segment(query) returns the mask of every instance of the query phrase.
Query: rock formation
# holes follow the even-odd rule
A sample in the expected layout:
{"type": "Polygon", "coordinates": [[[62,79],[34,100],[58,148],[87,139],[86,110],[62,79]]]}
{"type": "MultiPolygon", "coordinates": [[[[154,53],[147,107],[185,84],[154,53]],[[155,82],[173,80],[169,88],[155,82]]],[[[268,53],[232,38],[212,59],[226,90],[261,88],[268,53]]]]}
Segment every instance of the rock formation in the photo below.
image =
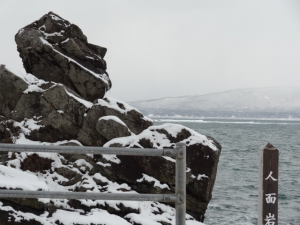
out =
{"type": "Polygon", "coordinates": [[[86,37],[78,26],[74,25],[55,14],[51,12],[31,24],[19,30],[15,37],[18,48],[17,48],[23,61],[24,67],[27,73],[33,74],[40,79],[47,81],[51,81],[63,84],[75,92],[79,94],[85,99],[91,101],[104,97],[105,92],[111,88],[111,82],[106,71],[106,63],[104,59],[107,50],[105,48],[88,43],[86,37]]]}
{"type": "MultiPolygon", "coordinates": [[[[6,66],[0,64],[0,143],[21,144],[107,146],[142,148],[173,148],[176,142],[184,142],[187,146],[187,224],[198,224],[205,212],[212,195],[221,147],[214,139],[197,133],[189,128],[173,124],[154,126],[152,121],[130,105],[110,97],[104,97],[105,93],[112,86],[106,70],[106,63],[103,58],[106,52],[105,48],[90,44],[77,26],[50,12],[37,21],[21,29],[16,35],[16,42],[27,73],[21,74],[6,66]]],[[[133,156],[53,154],[39,153],[8,153],[0,152],[0,188],[32,190],[149,193],[174,193],[175,166],[174,159],[167,157],[137,157],[133,156]]],[[[0,199],[0,224],[132,224],[171,224],[174,219],[174,206],[153,202],[99,201],[83,200],[27,199],[6,199],[0,199]]]]}

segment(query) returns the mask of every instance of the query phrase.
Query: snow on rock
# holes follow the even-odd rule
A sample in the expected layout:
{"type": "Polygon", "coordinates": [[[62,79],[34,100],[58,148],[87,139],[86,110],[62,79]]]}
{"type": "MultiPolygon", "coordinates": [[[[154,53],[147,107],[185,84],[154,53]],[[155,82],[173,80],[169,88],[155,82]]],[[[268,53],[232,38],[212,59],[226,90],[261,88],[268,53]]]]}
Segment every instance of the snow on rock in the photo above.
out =
{"type": "Polygon", "coordinates": [[[85,215],[81,215],[80,213],[76,212],[70,212],[63,210],[58,210],[54,213],[53,218],[54,219],[65,225],[82,224],[98,224],[101,220],[101,224],[112,225],[117,225],[115,224],[122,225],[129,225],[131,224],[124,219],[123,219],[115,215],[111,214],[104,210],[99,210],[95,209],[85,215]]]}
{"type": "MultiPolygon", "coordinates": [[[[14,104],[8,107],[2,107],[3,111],[0,123],[0,142],[19,144],[48,145],[95,145],[92,143],[82,142],[81,134],[98,142],[94,144],[100,146],[114,144],[130,147],[143,147],[166,148],[173,147],[176,142],[185,141],[192,150],[198,144],[208,151],[205,156],[209,155],[211,151],[220,152],[212,146],[217,146],[213,141],[186,128],[169,124],[162,126],[151,126],[153,122],[137,110],[124,102],[111,98],[100,99],[94,104],[86,100],[65,86],[58,83],[41,81],[32,75],[21,75],[17,76],[2,66],[0,74],[8,86],[17,78],[18,83],[13,83],[20,94],[14,104]],[[119,134],[118,138],[112,138],[110,142],[109,133],[119,134]],[[124,129],[123,134],[113,128],[121,129],[116,124],[121,125],[124,129]],[[105,131],[96,128],[98,122],[105,131]],[[104,122],[110,122],[110,126],[104,126],[104,122]],[[37,85],[37,89],[33,89],[31,85],[37,85]]],[[[78,155],[23,152],[25,153],[9,153],[0,158],[1,168],[12,171],[15,177],[2,177],[5,184],[4,188],[22,188],[55,191],[73,191],[129,193],[174,193],[174,159],[168,157],[152,159],[148,157],[122,157],[114,155],[78,155]],[[21,176],[33,182],[24,182],[16,176],[21,176]]],[[[1,210],[7,212],[6,216],[0,218],[17,222],[25,224],[33,220],[42,224],[55,224],[55,220],[65,224],[75,222],[72,220],[64,220],[57,216],[64,214],[76,215],[88,224],[92,224],[94,220],[87,220],[101,211],[103,215],[109,211],[112,218],[117,218],[125,223],[160,224],[174,224],[174,208],[159,203],[151,202],[101,201],[86,200],[48,199],[28,200],[24,199],[22,204],[31,208],[31,212],[15,210],[19,207],[18,202],[11,201],[9,206],[0,201],[1,210]],[[54,213],[47,213],[47,208],[50,204],[54,213]],[[40,215],[41,209],[46,210],[40,215]]],[[[207,203],[199,202],[199,194],[190,194],[188,206],[188,218],[192,221],[205,213],[207,203]]],[[[191,193],[199,192],[199,183],[204,181],[192,178],[192,174],[208,174],[210,183],[215,178],[205,171],[199,171],[190,165],[191,171],[187,172],[191,193]]],[[[3,87],[0,91],[3,96],[7,96],[3,87]]],[[[209,194],[210,187],[203,190],[209,194]]],[[[200,193],[200,197],[207,196],[200,193]]]]}
{"type": "Polygon", "coordinates": [[[39,179],[36,175],[21,171],[21,170],[16,169],[6,166],[0,165],[0,186],[1,188],[12,189],[19,189],[32,191],[43,190],[47,190],[49,189],[46,183],[40,180],[39,179]]]}
{"type": "MultiPolygon", "coordinates": [[[[187,204],[187,210],[192,212],[196,215],[204,215],[208,203],[211,197],[213,185],[216,178],[217,166],[221,150],[221,146],[214,139],[198,133],[184,126],[176,124],[164,124],[159,126],[151,126],[138,135],[131,134],[132,136],[116,138],[108,142],[103,146],[108,147],[148,148],[156,148],[160,149],[167,148],[174,148],[177,142],[184,142],[187,146],[187,193],[190,200],[187,204]],[[196,179],[195,174],[199,174],[196,179]],[[199,200],[199,198],[204,200],[199,200]]],[[[133,170],[133,165],[139,165],[140,171],[135,171],[135,175],[132,174],[132,177],[136,177],[138,182],[143,180],[151,183],[152,178],[166,184],[171,190],[174,186],[175,166],[175,160],[169,157],[154,158],[148,157],[136,157],[130,158],[123,156],[117,156],[120,161],[119,164],[124,166],[122,169],[112,163],[112,170],[121,177],[133,170]],[[151,177],[151,179],[144,179],[147,177],[151,177]]],[[[160,193],[168,193],[161,187],[157,191],[160,193]]],[[[127,182],[133,182],[130,178],[127,182]]]]}
{"type": "Polygon", "coordinates": [[[26,71],[31,73],[40,79],[47,81],[51,81],[63,84],[78,94],[86,100],[93,101],[99,98],[103,98],[105,94],[111,87],[111,82],[106,69],[106,63],[104,59],[107,49],[99,46],[88,43],[86,37],[79,27],[62,18],[53,12],[50,12],[38,20],[21,29],[15,36],[15,40],[17,44],[20,56],[23,60],[23,64],[26,71]]]}
{"type": "MultiPolygon", "coordinates": [[[[52,211],[54,208],[54,212],[51,216],[46,210],[42,213],[36,214],[31,212],[19,211],[13,208],[16,203],[9,203],[13,206],[6,206],[0,200],[0,211],[9,213],[11,221],[21,222],[20,224],[33,220],[42,224],[56,224],[57,221],[64,225],[71,224],[129,224],[133,223],[155,225],[164,222],[167,224],[175,224],[175,212],[173,207],[163,204],[155,202],[108,201],[98,200],[78,200],[79,204],[73,205],[74,200],[37,199],[40,204],[52,205],[52,211]],[[85,211],[82,211],[80,205],[85,206],[85,211]],[[126,216],[120,217],[119,213],[126,216]],[[106,210],[110,207],[110,213],[106,210]]],[[[20,188],[25,190],[68,191],[83,190],[95,192],[114,193],[137,193],[128,184],[115,182],[104,176],[100,173],[87,172],[83,175],[80,171],[75,172],[81,179],[72,183],[70,179],[66,178],[67,174],[62,173],[59,169],[63,168],[74,172],[72,164],[67,158],[54,154],[53,160],[55,160],[52,164],[53,166],[51,170],[46,172],[32,172],[28,171],[24,172],[19,169],[0,165],[0,186],[7,188],[20,188]]],[[[79,159],[73,163],[79,166],[84,165],[89,167],[93,162],[79,159]]],[[[29,156],[37,153],[20,153],[19,158],[25,159],[29,156]]],[[[193,224],[203,224],[193,220],[192,216],[187,213],[187,219],[193,221],[193,224]]],[[[144,178],[151,181],[160,182],[150,177],[145,175],[144,178]]],[[[31,202],[23,202],[25,206],[31,202]]],[[[49,157],[46,155],[39,155],[42,157],[49,157]]]]}
{"type": "MultiPolygon", "coordinates": [[[[155,130],[162,129],[167,131],[172,137],[176,138],[181,131],[184,130],[188,131],[191,134],[189,138],[186,139],[181,141],[182,142],[186,143],[187,145],[188,146],[200,143],[203,145],[207,146],[213,150],[218,150],[218,147],[214,144],[214,140],[210,139],[206,136],[198,133],[189,128],[182,126],[182,125],[166,123],[162,125],[154,127],[155,130]]],[[[151,130],[151,127],[148,128],[151,130]]]]}
{"type": "Polygon", "coordinates": [[[90,170],[94,167],[89,163],[87,162],[83,159],[79,159],[74,162],[76,165],[82,167],[80,166],[88,167],[90,170]]]}
{"type": "Polygon", "coordinates": [[[116,163],[116,164],[120,164],[121,162],[119,158],[115,155],[108,154],[110,155],[106,154],[103,154],[102,156],[105,160],[116,163]]]}
{"type": "Polygon", "coordinates": [[[99,146],[103,146],[106,142],[118,137],[130,136],[132,134],[138,134],[153,124],[152,120],[150,120],[142,114],[137,110],[129,105],[121,101],[117,100],[113,98],[105,98],[103,99],[98,99],[90,109],[86,113],[83,124],[82,129],[78,134],[78,140],[85,145],[99,146]],[[86,136],[88,132],[89,136],[86,136]]]}
{"type": "Polygon", "coordinates": [[[90,102],[82,99],[67,91],[65,87],[65,89],[66,93],[77,101],[84,105],[86,108],[91,108],[93,105],[94,104],[90,102]]]}
{"type": "Polygon", "coordinates": [[[166,188],[170,190],[170,189],[167,184],[161,184],[160,181],[152,177],[145,174],[144,173],[142,178],[137,180],[137,182],[141,182],[145,181],[150,182],[154,182],[154,187],[158,187],[162,189],[166,188]]]}
{"type": "Polygon", "coordinates": [[[132,133],[124,122],[117,117],[115,116],[106,116],[102,117],[98,120],[96,125],[96,129],[98,132],[100,134],[108,140],[111,140],[115,138],[128,136],[132,135],[132,133]]]}
{"type": "Polygon", "coordinates": [[[14,68],[9,66],[5,66],[6,69],[17,76],[23,80],[28,84],[28,88],[23,92],[27,94],[30,92],[40,92],[44,91],[40,86],[47,83],[49,83],[45,81],[40,79],[39,79],[31,74],[29,73],[22,72],[14,69],[14,68]]]}
{"type": "Polygon", "coordinates": [[[218,147],[215,145],[214,140],[208,138],[207,136],[199,134],[191,129],[178,124],[167,123],[162,125],[156,126],[152,126],[145,130],[139,135],[133,135],[129,137],[123,137],[114,139],[106,143],[105,146],[109,146],[117,143],[123,146],[133,147],[134,146],[140,146],[139,142],[141,139],[145,139],[149,140],[152,144],[154,148],[162,149],[168,147],[174,147],[174,143],[172,143],[165,133],[159,131],[163,130],[166,131],[168,135],[174,139],[184,130],[190,134],[187,138],[179,141],[184,142],[188,146],[196,144],[201,144],[207,146],[213,150],[217,151],[218,147]]]}
{"type": "Polygon", "coordinates": [[[118,123],[119,123],[124,126],[127,126],[124,122],[117,117],[115,116],[106,116],[99,118],[99,120],[97,121],[104,120],[113,120],[118,123]]]}
{"type": "Polygon", "coordinates": [[[204,174],[200,174],[197,176],[197,180],[202,180],[202,178],[210,178],[204,174]]]}
{"type": "MultiPolygon", "coordinates": [[[[106,99],[105,100],[101,99],[98,99],[97,105],[98,104],[102,106],[106,106],[106,107],[114,109],[118,111],[123,114],[126,114],[131,111],[135,111],[139,113],[141,113],[140,111],[135,108],[124,102],[111,97],[106,97],[106,99]]],[[[153,120],[145,116],[143,116],[143,119],[152,123],[153,121],[153,120]]]]}
{"type": "MultiPolygon", "coordinates": [[[[50,46],[53,50],[54,51],[62,56],[67,59],[69,63],[74,63],[80,67],[87,72],[91,74],[97,78],[97,79],[101,79],[102,81],[108,85],[110,84],[110,80],[107,74],[103,73],[104,74],[98,74],[90,70],[83,66],[75,60],[65,55],[54,48],[53,47],[50,43],[43,38],[41,37],[40,39],[44,45],[46,45],[50,46]]],[[[54,35],[58,33],[50,34],[52,35],[45,35],[47,40],[47,37],[49,36],[57,36],[59,35],[54,35]]],[[[66,42],[62,42],[60,43],[64,43],[66,42]]],[[[61,34],[60,36],[62,36],[61,34]]],[[[88,56],[87,58],[89,58],[88,56]]]]}
{"type": "MultiPolygon", "coordinates": [[[[26,71],[31,73],[23,73],[0,64],[0,143],[40,145],[130,147],[137,148],[174,148],[177,142],[187,143],[187,225],[203,224],[198,222],[205,213],[214,183],[221,146],[213,139],[197,133],[181,125],[167,124],[152,127],[154,121],[143,115],[140,111],[126,103],[104,95],[111,87],[111,82],[107,73],[104,58],[107,49],[89,43],[80,28],[50,11],[40,19],[19,30],[15,38],[26,71]]],[[[167,194],[174,193],[175,171],[175,160],[170,157],[147,157],[89,154],[34,153],[29,151],[0,153],[0,188],[13,189],[76,192],[111,193],[140,193],[167,194]]],[[[0,224],[17,223],[22,225],[87,224],[112,224],[171,225],[175,224],[175,210],[173,206],[156,202],[112,201],[82,199],[78,200],[58,199],[23,199],[0,199],[0,224]]]]}

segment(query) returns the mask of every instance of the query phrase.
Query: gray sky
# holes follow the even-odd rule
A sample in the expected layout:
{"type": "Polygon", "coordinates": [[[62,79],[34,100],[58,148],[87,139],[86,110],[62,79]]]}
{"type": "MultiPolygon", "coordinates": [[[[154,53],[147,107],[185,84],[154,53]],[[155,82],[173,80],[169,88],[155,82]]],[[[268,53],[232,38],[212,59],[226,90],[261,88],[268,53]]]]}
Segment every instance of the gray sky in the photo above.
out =
{"type": "Polygon", "coordinates": [[[21,59],[18,54],[14,40],[14,36],[19,29],[38,19],[50,11],[54,12],[80,27],[91,43],[102,46],[108,49],[105,59],[108,65],[108,71],[113,85],[109,95],[124,101],[151,99],[172,96],[195,95],[240,88],[290,86],[300,86],[300,0],[294,0],[189,0],[151,0],[146,1],[138,0],[88,0],[82,1],[72,0],[53,0],[49,1],[33,0],[0,0],[0,28],[1,32],[0,51],[0,64],[5,64],[24,71],[21,59]]]}

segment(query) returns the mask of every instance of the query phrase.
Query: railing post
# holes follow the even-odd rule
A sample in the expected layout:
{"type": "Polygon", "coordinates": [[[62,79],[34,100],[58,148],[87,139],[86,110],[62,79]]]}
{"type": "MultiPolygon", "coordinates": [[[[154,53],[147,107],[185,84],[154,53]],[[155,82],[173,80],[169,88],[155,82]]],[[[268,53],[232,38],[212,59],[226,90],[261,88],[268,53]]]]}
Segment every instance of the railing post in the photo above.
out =
{"type": "Polygon", "coordinates": [[[178,154],[176,158],[176,173],[175,182],[176,186],[175,189],[177,196],[179,193],[179,202],[175,202],[176,214],[176,225],[185,225],[186,223],[186,145],[183,143],[176,143],[176,147],[178,150],[178,154]]]}

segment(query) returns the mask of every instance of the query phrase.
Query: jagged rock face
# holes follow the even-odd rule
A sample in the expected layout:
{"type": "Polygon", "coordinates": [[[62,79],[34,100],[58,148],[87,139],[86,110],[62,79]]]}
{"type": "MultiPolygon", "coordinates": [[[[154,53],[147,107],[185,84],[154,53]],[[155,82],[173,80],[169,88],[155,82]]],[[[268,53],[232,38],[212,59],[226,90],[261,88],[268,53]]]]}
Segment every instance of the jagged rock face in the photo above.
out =
{"type": "MultiPolygon", "coordinates": [[[[141,133],[145,129],[146,129],[153,124],[151,120],[144,116],[138,111],[136,109],[125,103],[110,97],[111,98],[98,99],[95,103],[87,113],[83,125],[83,130],[78,133],[78,139],[82,144],[86,145],[97,146],[102,145],[109,140],[111,136],[105,139],[105,142],[101,141],[103,135],[104,129],[107,135],[108,135],[107,123],[102,129],[96,128],[97,123],[99,127],[99,119],[108,116],[115,116],[121,120],[127,127],[132,133],[137,134],[141,133]]],[[[125,127],[122,132],[124,136],[128,136],[125,127]]],[[[115,126],[110,126],[111,132],[116,130],[115,126]]],[[[113,135],[118,135],[119,130],[118,132],[113,135]]]]}
{"type": "Polygon", "coordinates": [[[23,92],[27,89],[28,85],[26,82],[6,69],[4,65],[0,65],[0,114],[5,115],[3,116],[8,116],[15,107],[19,99],[23,94],[23,92]]]}
{"type": "MultiPolygon", "coordinates": [[[[160,126],[151,126],[152,122],[128,104],[112,98],[99,99],[93,103],[86,100],[64,85],[40,80],[29,74],[23,76],[12,73],[5,66],[1,66],[0,77],[5,80],[9,77],[22,87],[14,98],[14,106],[2,105],[1,110],[8,113],[0,118],[0,143],[16,143],[41,144],[53,143],[57,145],[75,145],[114,146],[122,146],[138,148],[173,148],[177,142],[187,143],[187,212],[198,220],[204,215],[208,204],[211,198],[212,191],[216,176],[217,168],[221,147],[216,141],[180,125],[168,124],[160,126]]],[[[119,189],[123,191],[135,191],[139,193],[174,193],[175,175],[175,165],[173,159],[166,157],[149,157],[119,156],[109,157],[102,155],[90,157],[82,155],[60,155],[65,158],[59,162],[44,155],[40,155],[12,156],[2,154],[0,159],[8,165],[14,165],[16,160],[19,160],[20,169],[25,168],[35,173],[46,173],[54,179],[52,174],[56,172],[60,177],[57,182],[64,187],[74,186],[74,191],[86,191],[98,184],[100,191],[105,190],[114,182],[119,183],[119,189]],[[87,173],[93,184],[85,185],[87,177],[83,175],[87,173]],[[122,183],[127,184],[125,189],[122,183]],[[77,172],[73,171],[76,166],[77,172]]],[[[84,207],[91,210],[94,208],[79,201],[71,200],[65,207],[75,206],[79,209],[84,207]]],[[[123,208],[121,212],[117,210],[115,215],[128,215],[138,209],[125,207],[121,201],[119,206],[123,208]]],[[[5,100],[9,92],[5,89],[0,89],[0,94],[5,100]]],[[[15,207],[19,204],[14,201],[6,200],[4,202],[15,207]]],[[[32,202],[25,201],[28,207],[32,207],[32,202]]],[[[57,206],[53,205],[52,210],[58,210],[57,206]]],[[[109,210],[110,206],[106,206],[101,209],[109,210]]],[[[94,207],[99,207],[98,203],[94,203],[94,207]]]]}
{"type": "MultiPolygon", "coordinates": [[[[1,108],[0,127],[0,143],[33,144],[78,145],[108,146],[143,148],[173,148],[177,142],[183,142],[187,144],[187,212],[197,220],[201,220],[201,216],[204,215],[211,197],[213,186],[215,181],[221,146],[213,139],[197,133],[188,128],[179,125],[169,124],[158,126],[151,126],[152,122],[138,111],[129,105],[113,98],[99,99],[93,103],[85,100],[76,93],[64,85],[41,80],[29,74],[22,75],[13,73],[4,66],[0,66],[0,77],[8,82],[13,81],[19,94],[14,96],[13,105],[3,104],[1,108]]],[[[168,157],[146,157],[93,155],[95,156],[58,154],[54,158],[43,154],[0,154],[0,161],[10,167],[15,167],[38,174],[42,174],[57,185],[76,191],[95,191],[95,186],[99,192],[116,190],[111,188],[115,185],[119,186],[117,190],[122,192],[135,191],[139,193],[173,193],[175,182],[175,164],[173,159],[168,157]]],[[[71,200],[64,204],[65,208],[73,207],[75,211],[84,208],[87,212],[99,207],[116,215],[133,219],[129,215],[135,214],[139,215],[142,209],[129,206],[122,202],[118,202],[118,211],[109,204],[102,205],[96,200],[92,205],[83,201],[71,200]]],[[[21,205],[30,209],[28,212],[42,214],[40,203],[30,200],[23,201],[6,199],[1,202],[16,209],[21,205]]],[[[58,212],[61,202],[42,205],[49,211],[58,212]]],[[[0,92],[2,99],[10,98],[10,94],[4,87],[0,92]]],[[[148,207],[153,207],[153,203],[149,203],[148,207]]],[[[32,223],[37,221],[32,217],[32,223]]],[[[6,218],[6,214],[2,215],[6,218]]],[[[165,224],[169,224],[166,220],[165,224]]]]}
{"type": "MultiPolygon", "coordinates": [[[[79,28],[51,12],[37,21],[21,29],[15,37],[26,71],[34,74],[20,74],[0,64],[0,143],[87,146],[109,146],[140,148],[173,148],[177,142],[186,143],[187,147],[187,225],[200,225],[201,216],[204,215],[212,194],[221,147],[214,139],[197,133],[189,128],[173,124],[154,126],[152,120],[146,117],[136,109],[126,103],[110,97],[103,98],[106,91],[112,86],[106,71],[106,63],[103,59],[107,49],[90,44],[79,28]]],[[[174,193],[175,177],[175,160],[169,157],[146,157],[103,155],[83,155],[24,152],[6,153],[0,152],[0,188],[9,189],[92,192],[117,193],[127,192],[134,193],[174,193]]],[[[89,224],[124,225],[137,224],[146,225],[173,225],[175,210],[173,206],[154,202],[143,202],[40,199],[6,199],[0,199],[0,225],[13,224],[89,224]]]]}
{"type": "MultiPolygon", "coordinates": [[[[38,79],[30,74],[20,75],[15,74],[2,65],[0,71],[0,77],[3,81],[0,91],[1,109],[1,114],[15,123],[15,127],[30,127],[33,129],[25,131],[25,137],[32,141],[47,142],[55,142],[67,140],[79,140],[86,145],[99,146],[103,146],[105,143],[113,138],[131,135],[130,128],[134,133],[138,134],[148,127],[152,125],[152,121],[143,115],[134,108],[123,102],[112,98],[107,98],[104,100],[99,100],[94,104],[84,99],[66,86],[52,82],[47,82],[38,79]],[[103,116],[118,116],[121,124],[99,121],[103,116]],[[6,87],[10,87],[17,94],[13,95],[6,87]]],[[[2,127],[4,130],[2,134],[6,141],[11,142],[8,136],[8,132],[4,127],[8,128],[3,121],[2,127]]],[[[11,134],[17,141],[19,134],[11,134]]]]}
{"type": "Polygon", "coordinates": [[[23,62],[24,67],[27,73],[33,74],[37,77],[46,81],[51,81],[63,84],[87,100],[92,101],[98,98],[102,98],[111,87],[111,82],[106,71],[106,63],[104,57],[107,50],[105,48],[88,43],[86,37],[79,27],[51,12],[49,12],[40,19],[25,27],[19,30],[15,37],[19,52],[23,62]]]}
{"type": "MultiPolygon", "coordinates": [[[[211,200],[213,187],[216,177],[218,163],[221,150],[221,145],[212,138],[201,135],[190,129],[180,125],[172,124],[165,124],[160,126],[152,126],[142,132],[139,135],[114,139],[105,144],[106,147],[114,146],[115,147],[148,148],[173,148],[177,142],[184,142],[187,146],[187,211],[196,218],[200,220],[200,216],[205,214],[209,201],[211,200]]],[[[112,163],[112,171],[121,180],[132,185],[133,189],[140,193],[167,193],[174,192],[175,180],[175,160],[168,157],[139,157],[117,156],[122,163],[112,163]],[[154,190],[148,185],[141,186],[137,181],[146,174],[166,184],[169,188],[165,189],[154,190]]]]}

